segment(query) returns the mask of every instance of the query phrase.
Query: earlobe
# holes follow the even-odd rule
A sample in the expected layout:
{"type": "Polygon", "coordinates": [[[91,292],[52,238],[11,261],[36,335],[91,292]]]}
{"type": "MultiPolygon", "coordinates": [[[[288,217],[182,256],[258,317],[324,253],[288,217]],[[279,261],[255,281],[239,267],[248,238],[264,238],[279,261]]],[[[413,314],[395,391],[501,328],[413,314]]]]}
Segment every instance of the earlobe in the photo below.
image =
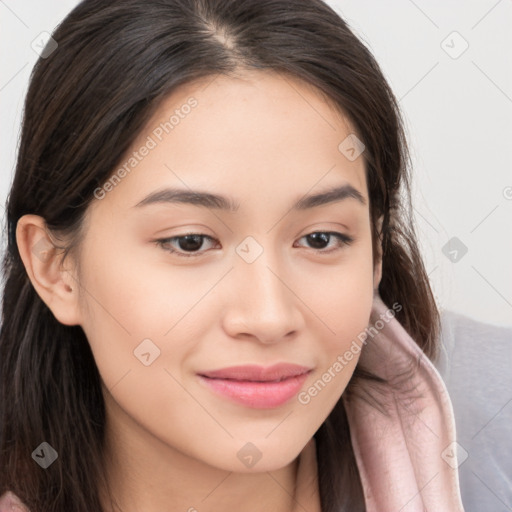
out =
{"type": "Polygon", "coordinates": [[[67,325],[78,325],[80,322],[77,284],[70,272],[62,267],[62,250],[54,243],[43,218],[37,215],[27,214],[19,219],[16,230],[16,239],[20,255],[30,280],[36,291],[60,323],[67,325]]]}

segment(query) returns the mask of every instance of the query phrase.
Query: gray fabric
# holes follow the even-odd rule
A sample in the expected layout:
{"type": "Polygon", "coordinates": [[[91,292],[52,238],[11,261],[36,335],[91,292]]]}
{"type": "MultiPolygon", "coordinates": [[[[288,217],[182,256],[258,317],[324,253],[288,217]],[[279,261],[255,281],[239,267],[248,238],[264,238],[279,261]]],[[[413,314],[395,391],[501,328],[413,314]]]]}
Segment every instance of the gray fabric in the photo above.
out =
{"type": "Polygon", "coordinates": [[[453,404],[458,442],[468,455],[466,460],[459,467],[459,474],[462,499],[466,512],[499,512],[512,511],[512,328],[500,327],[475,321],[466,316],[445,310],[441,315],[441,335],[442,351],[440,359],[436,366],[444,379],[453,404]]]}

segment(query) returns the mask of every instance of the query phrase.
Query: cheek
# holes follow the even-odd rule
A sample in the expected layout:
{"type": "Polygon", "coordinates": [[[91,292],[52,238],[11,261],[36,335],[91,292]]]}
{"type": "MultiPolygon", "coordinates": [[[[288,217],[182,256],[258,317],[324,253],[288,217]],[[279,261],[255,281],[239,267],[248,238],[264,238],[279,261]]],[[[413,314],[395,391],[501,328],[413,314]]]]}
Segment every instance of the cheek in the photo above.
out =
{"type": "MultiPolygon", "coordinates": [[[[151,431],[158,432],[158,437],[173,436],[174,429],[168,425],[181,424],[186,420],[200,422],[203,412],[179,383],[183,381],[182,363],[194,348],[191,339],[197,340],[190,329],[201,329],[200,325],[190,323],[191,308],[211,284],[199,281],[195,289],[183,281],[177,286],[175,277],[179,274],[136,263],[140,258],[134,253],[110,260],[108,256],[116,251],[99,251],[88,261],[88,267],[84,273],[84,284],[86,288],[87,314],[82,327],[88,339],[105,389],[110,413],[117,418],[130,418],[151,431]],[[188,411],[187,415],[183,416],[183,410],[188,411]]],[[[187,438],[184,426],[177,438],[187,438]]]]}
{"type": "MultiPolygon", "coordinates": [[[[115,385],[129,373],[129,378],[147,382],[149,387],[164,389],[169,386],[169,377],[163,370],[168,368],[179,378],[182,364],[197,347],[197,343],[216,317],[215,305],[208,296],[226,270],[171,265],[161,258],[156,264],[144,264],[144,251],[134,250],[123,252],[119,241],[109,238],[109,245],[97,243],[84,249],[84,264],[82,280],[82,292],[86,305],[82,327],[89,341],[100,374],[108,390],[115,385]],[[158,380],[163,377],[165,386],[158,380]]],[[[135,400],[140,387],[134,390],[133,399],[135,400]]],[[[145,400],[141,395],[140,399],[143,404],[145,400]]]]}
{"type": "Polygon", "coordinates": [[[373,297],[373,287],[371,277],[366,272],[358,273],[351,268],[351,272],[340,272],[340,276],[332,276],[325,284],[322,290],[314,291],[314,301],[321,318],[330,329],[331,333],[341,334],[351,332],[359,326],[365,326],[369,318],[373,297]]]}
{"type": "Polygon", "coordinates": [[[317,323],[323,324],[324,339],[329,350],[340,348],[347,340],[347,338],[356,335],[367,326],[370,315],[373,299],[373,272],[371,248],[371,243],[368,237],[368,241],[352,248],[334,265],[317,266],[309,271],[305,268],[299,279],[300,286],[297,291],[305,303],[309,305],[317,318],[317,323]]]}
{"type": "MultiPolygon", "coordinates": [[[[328,389],[319,401],[327,401],[331,406],[335,403],[347,385],[359,359],[362,336],[369,323],[373,300],[373,272],[371,252],[371,244],[368,240],[368,244],[361,245],[336,267],[325,268],[316,272],[313,280],[302,280],[302,296],[307,298],[307,303],[315,313],[311,318],[311,325],[316,325],[317,353],[322,382],[328,389]],[[314,282],[315,286],[310,285],[314,282]]],[[[321,382],[318,389],[323,389],[321,382]]]]}
{"type": "Polygon", "coordinates": [[[361,273],[348,272],[329,282],[329,291],[316,295],[317,299],[313,305],[321,312],[322,327],[318,328],[316,351],[318,365],[314,374],[297,396],[297,401],[304,410],[304,420],[313,430],[318,427],[318,418],[325,419],[339,400],[348,385],[359,360],[364,332],[369,323],[373,299],[373,280],[369,279],[366,271],[361,267],[361,273]]]}
{"type": "MultiPolygon", "coordinates": [[[[86,265],[83,272],[84,294],[88,306],[89,314],[88,322],[91,326],[118,330],[135,339],[154,336],[161,337],[172,327],[177,317],[183,316],[200,296],[202,290],[207,288],[208,282],[200,278],[194,273],[167,265],[161,260],[156,263],[148,257],[153,249],[142,250],[134,245],[133,241],[125,241],[104,235],[109,240],[108,244],[90,244],[84,258],[86,265]]],[[[155,247],[154,251],[161,250],[155,247]]]]}

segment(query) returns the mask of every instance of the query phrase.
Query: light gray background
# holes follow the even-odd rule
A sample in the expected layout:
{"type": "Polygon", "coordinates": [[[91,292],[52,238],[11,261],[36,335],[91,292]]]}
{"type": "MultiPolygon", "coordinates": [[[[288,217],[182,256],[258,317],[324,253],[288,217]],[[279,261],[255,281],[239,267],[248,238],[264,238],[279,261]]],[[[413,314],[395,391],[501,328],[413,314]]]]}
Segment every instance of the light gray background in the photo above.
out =
{"type": "MultiPolygon", "coordinates": [[[[406,121],[414,164],[413,201],[421,246],[437,300],[441,308],[462,313],[474,319],[498,325],[512,325],[512,175],[511,171],[512,97],[511,49],[512,45],[512,0],[448,1],[395,0],[390,2],[354,0],[327,2],[343,16],[374,53],[400,102],[406,121]],[[468,249],[467,254],[457,253],[458,261],[453,262],[441,251],[452,237],[457,237],[468,249]],[[458,55],[466,44],[470,45],[464,53],[458,55]]],[[[59,22],[78,2],[69,0],[55,0],[51,2],[0,0],[1,41],[0,110],[2,119],[0,135],[1,162],[0,187],[1,214],[13,173],[23,101],[31,69],[38,56],[30,45],[42,31],[51,32],[59,22]]]]}

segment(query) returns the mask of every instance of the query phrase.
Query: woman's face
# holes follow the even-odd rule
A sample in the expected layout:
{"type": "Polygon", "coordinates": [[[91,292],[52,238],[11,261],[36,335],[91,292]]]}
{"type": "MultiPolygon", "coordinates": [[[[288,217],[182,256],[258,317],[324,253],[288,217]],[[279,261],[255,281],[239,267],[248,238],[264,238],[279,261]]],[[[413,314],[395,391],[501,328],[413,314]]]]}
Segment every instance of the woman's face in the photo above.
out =
{"type": "Polygon", "coordinates": [[[165,100],[114,173],[114,177],[97,194],[87,214],[81,258],[79,320],[89,341],[104,384],[109,426],[130,446],[146,446],[148,457],[180,454],[232,472],[267,471],[282,467],[294,459],[326,418],[345,389],[359,357],[354,342],[367,325],[375,286],[367,188],[361,148],[353,145],[351,126],[309,87],[288,77],[261,71],[236,79],[219,76],[182,87],[165,100]],[[339,191],[315,200],[307,199],[332,189],[339,191]]]}

